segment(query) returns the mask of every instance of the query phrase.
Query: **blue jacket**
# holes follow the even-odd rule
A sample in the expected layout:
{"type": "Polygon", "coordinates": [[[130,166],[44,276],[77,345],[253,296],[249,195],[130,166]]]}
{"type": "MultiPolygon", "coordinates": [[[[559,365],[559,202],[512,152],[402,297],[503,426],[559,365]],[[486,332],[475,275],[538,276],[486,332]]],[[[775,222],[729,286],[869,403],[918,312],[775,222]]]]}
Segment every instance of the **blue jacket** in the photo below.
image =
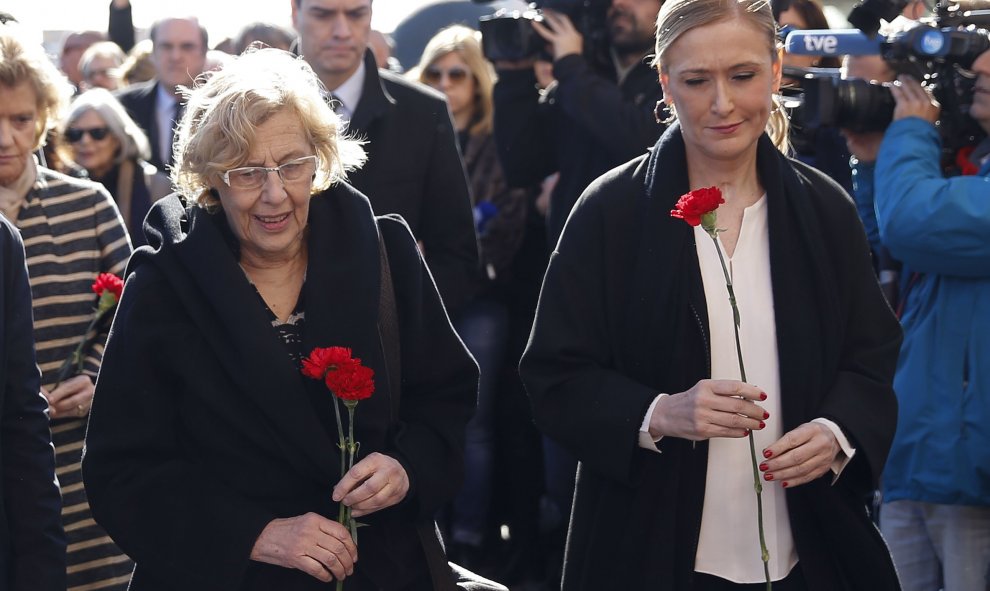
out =
{"type": "Polygon", "coordinates": [[[902,319],[904,339],[894,384],[900,406],[897,430],[883,477],[885,500],[908,499],[943,504],[990,505],[990,177],[990,163],[984,165],[977,176],[943,178],[940,168],[940,140],[934,126],[918,117],[895,121],[886,131],[875,169],[875,205],[881,241],[904,264],[906,276],[915,271],[921,275],[907,290],[902,319]]]}

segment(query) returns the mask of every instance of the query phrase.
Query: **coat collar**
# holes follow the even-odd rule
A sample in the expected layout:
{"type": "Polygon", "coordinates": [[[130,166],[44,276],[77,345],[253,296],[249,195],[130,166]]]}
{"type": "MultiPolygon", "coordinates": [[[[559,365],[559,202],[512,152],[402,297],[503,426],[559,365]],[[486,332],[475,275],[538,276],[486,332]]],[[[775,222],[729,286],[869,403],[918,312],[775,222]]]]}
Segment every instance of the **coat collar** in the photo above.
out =
{"type": "Polygon", "coordinates": [[[395,104],[395,100],[387,90],[382,82],[372,51],[367,48],[364,59],[366,73],[360,101],[355,109],[350,122],[350,129],[358,131],[365,131],[372,122],[390,110],[395,104]]]}

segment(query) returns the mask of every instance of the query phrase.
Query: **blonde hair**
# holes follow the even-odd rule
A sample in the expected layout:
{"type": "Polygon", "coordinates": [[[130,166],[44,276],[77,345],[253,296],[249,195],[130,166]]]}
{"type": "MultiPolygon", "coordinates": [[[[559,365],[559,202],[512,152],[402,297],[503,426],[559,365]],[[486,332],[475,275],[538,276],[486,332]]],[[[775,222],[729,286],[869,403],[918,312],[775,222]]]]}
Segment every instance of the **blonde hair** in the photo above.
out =
{"type": "Polygon", "coordinates": [[[39,44],[28,41],[23,30],[14,23],[0,25],[0,86],[11,89],[25,83],[30,85],[36,97],[37,117],[35,123],[35,135],[33,148],[37,149],[44,145],[47,133],[57,124],[66,105],[72,94],[72,86],[49,59],[39,44]]]}
{"type": "Polygon", "coordinates": [[[434,63],[450,53],[455,53],[464,61],[475,81],[475,89],[473,123],[469,130],[472,135],[491,133],[493,126],[493,89],[495,81],[494,69],[484,56],[481,44],[481,33],[461,25],[454,25],[438,32],[428,43],[422,54],[419,64],[409,72],[408,76],[422,83],[426,83],[425,72],[434,63]]]}
{"type": "Polygon", "coordinates": [[[95,88],[80,94],[72,103],[58,128],[60,133],[64,137],[65,130],[70,127],[87,112],[93,112],[97,114],[120,144],[120,148],[114,159],[115,165],[130,159],[148,159],[150,155],[150,145],[145,134],[114,96],[107,89],[95,88]]]}
{"type": "MultiPolygon", "coordinates": [[[[765,35],[774,63],[780,60],[780,45],[777,35],[777,24],[773,16],[771,5],[768,0],[667,0],[662,4],[657,20],[655,55],[652,63],[661,73],[666,73],[665,54],[677,39],[688,31],[724,20],[743,20],[765,35]]],[[[781,152],[787,153],[789,149],[788,132],[789,122],[780,96],[772,95],[773,106],[767,124],[766,130],[774,144],[781,152]]],[[[672,117],[668,122],[677,117],[671,108],[672,117]]]]}
{"type": "Polygon", "coordinates": [[[296,116],[318,158],[317,172],[311,189],[315,193],[346,177],[346,172],[362,165],[367,157],[359,142],[343,136],[341,121],[327,104],[320,82],[306,61],[281,50],[268,48],[248,52],[231,60],[222,70],[201,75],[194,90],[182,88],[187,105],[178,127],[173,162],[172,181],[181,192],[201,206],[210,208],[219,204],[211,188],[222,182],[220,176],[227,170],[243,165],[247,160],[256,136],[256,128],[277,113],[288,111],[296,116]]]}

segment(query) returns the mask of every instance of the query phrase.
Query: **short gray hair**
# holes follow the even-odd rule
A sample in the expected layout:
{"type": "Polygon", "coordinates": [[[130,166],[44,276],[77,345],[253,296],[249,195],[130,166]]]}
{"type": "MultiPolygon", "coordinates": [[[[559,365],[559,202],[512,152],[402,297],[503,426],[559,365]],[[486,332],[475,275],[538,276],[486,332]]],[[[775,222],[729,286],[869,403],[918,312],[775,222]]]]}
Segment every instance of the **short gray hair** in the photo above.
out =
{"type": "Polygon", "coordinates": [[[150,155],[150,148],[148,140],[144,133],[128,114],[116,98],[107,90],[100,88],[95,88],[79,95],[71,104],[68,112],[59,129],[62,134],[86,113],[92,111],[99,115],[104,121],[110,132],[118,141],[121,147],[114,161],[116,165],[129,159],[148,159],[150,155]]]}

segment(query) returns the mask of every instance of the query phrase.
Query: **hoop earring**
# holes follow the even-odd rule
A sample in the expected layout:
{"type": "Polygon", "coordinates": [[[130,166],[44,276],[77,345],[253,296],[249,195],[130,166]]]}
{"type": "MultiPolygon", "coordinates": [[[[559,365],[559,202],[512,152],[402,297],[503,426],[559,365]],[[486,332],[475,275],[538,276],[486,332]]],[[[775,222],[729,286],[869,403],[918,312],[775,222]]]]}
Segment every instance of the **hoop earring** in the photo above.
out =
{"type": "Polygon", "coordinates": [[[676,113],[673,104],[669,104],[662,100],[657,102],[654,111],[655,118],[658,124],[661,123],[668,124],[672,122],[676,119],[676,113]]]}

